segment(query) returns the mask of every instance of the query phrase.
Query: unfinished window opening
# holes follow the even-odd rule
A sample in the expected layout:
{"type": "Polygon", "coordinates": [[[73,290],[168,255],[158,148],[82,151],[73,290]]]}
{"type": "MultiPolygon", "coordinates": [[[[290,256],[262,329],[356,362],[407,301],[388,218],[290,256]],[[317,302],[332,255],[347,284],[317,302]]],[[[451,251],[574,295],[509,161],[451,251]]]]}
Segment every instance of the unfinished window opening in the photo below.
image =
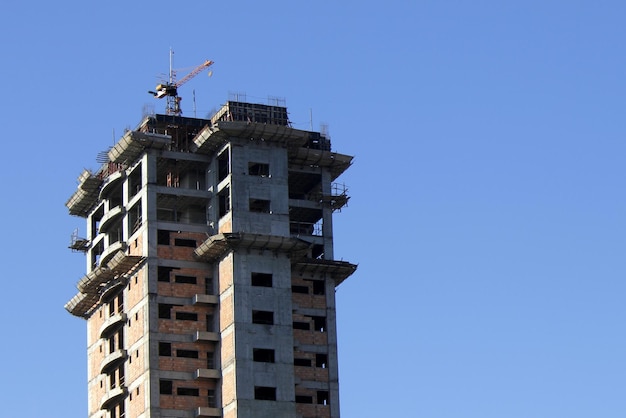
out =
{"type": "Polygon", "coordinates": [[[214,315],[212,314],[207,314],[206,317],[206,331],[209,332],[214,332],[215,330],[215,322],[214,315]]]}
{"type": "Polygon", "coordinates": [[[207,393],[208,401],[208,407],[212,408],[216,408],[217,406],[217,400],[216,393],[215,389],[208,389],[207,393]]]}
{"type": "Polygon", "coordinates": [[[315,331],[324,332],[325,332],[326,328],[326,318],[324,317],[319,316],[315,316],[313,317],[314,327],[315,331]]]}
{"type": "Polygon", "coordinates": [[[199,316],[195,313],[189,312],[176,312],[176,319],[178,320],[197,321],[199,316]]]}
{"type": "Polygon", "coordinates": [[[199,389],[197,388],[190,388],[181,387],[177,388],[177,395],[180,396],[195,396],[195,397],[199,396],[199,389]]]}
{"type": "Polygon", "coordinates": [[[196,359],[199,358],[198,353],[198,351],[194,350],[177,349],[176,351],[176,355],[177,357],[186,358],[192,358],[196,359]]]}
{"type": "Polygon", "coordinates": [[[251,275],[251,282],[252,286],[267,287],[272,287],[273,277],[274,276],[270,273],[262,273],[252,272],[251,275]]]}
{"type": "Polygon", "coordinates": [[[170,282],[170,276],[171,272],[176,268],[172,267],[158,266],[157,271],[157,278],[159,282],[170,282]]]}
{"type": "Polygon", "coordinates": [[[298,321],[294,321],[293,324],[293,329],[306,330],[310,330],[310,324],[307,322],[298,321]]]}
{"type": "Polygon", "coordinates": [[[171,350],[171,343],[167,342],[159,342],[159,356],[163,356],[167,357],[171,356],[172,351],[171,350]]]}
{"type": "Polygon", "coordinates": [[[205,294],[209,295],[214,293],[213,279],[209,277],[206,277],[205,280],[205,294]]]}
{"type": "Polygon", "coordinates": [[[275,351],[272,349],[268,349],[254,348],[253,351],[253,361],[257,362],[274,363],[275,361],[275,351]]]}
{"type": "Polygon", "coordinates": [[[317,404],[326,405],[330,404],[329,403],[329,392],[327,391],[317,391],[317,404]]]}
{"type": "Polygon", "coordinates": [[[158,304],[158,317],[161,319],[171,319],[171,310],[173,306],[174,305],[168,304],[160,304],[162,303],[158,304]]]}
{"type": "Polygon", "coordinates": [[[160,380],[159,382],[160,390],[160,394],[169,395],[173,394],[173,382],[170,380],[160,380]]]}
{"type": "Polygon", "coordinates": [[[311,250],[311,258],[316,259],[322,259],[324,254],[324,246],[320,244],[314,244],[311,250]]]}
{"type": "Polygon", "coordinates": [[[252,313],[252,322],[255,324],[259,324],[272,325],[274,322],[274,313],[270,311],[263,311],[253,310],[252,313]]]}
{"type": "Polygon", "coordinates": [[[221,191],[219,192],[218,197],[218,203],[219,207],[218,208],[219,212],[218,214],[220,218],[224,216],[231,211],[230,192],[230,188],[226,187],[221,191]]]}
{"type": "Polygon", "coordinates": [[[292,293],[307,294],[309,293],[309,289],[308,286],[297,285],[293,285],[295,286],[292,286],[292,293]]]}
{"type": "Polygon", "coordinates": [[[326,368],[328,363],[328,358],[327,354],[316,354],[316,367],[321,368],[326,368]]]}
{"type": "Polygon", "coordinates": [[[193,276],[176,275],[175,277],[175,281],[176,283],[185,284],[197,284],[197,278],[193,276]]]}
{"type": "Polygon", "coordinates": [[[299,358],[294,358],[294,366],[311,367],[312,363],[313,362],[309,359],[299,358]]]}
{"type": "Polygon", "coordinates": [[[230,156],[229,149],[225,149],[217,158],[218,174],[218,182],[220,182],[226,178],[230,172],[230,156]]]}
{"type": "Polygon", "coordinates": [[[142,221],[142,209],[141,200],[131,208],[128,213],[128,228],[131,234],[137,231],[141,227],[142,221]]]}
{"type": "Polygon", "coordinates": [[[312,404],[313,403],[313,399],[312,396],[298,395],[296,395],[296,403],[308,404],[312,404]]]}
{"type": "Polygon", "coordinates": [[[196,248],[196,240],[190,239],[183,239],[177,238],[173,241],[175,246],[183,247],[196,248]]]}
{"type": "Polygon", "coordinates": [[[254,393],[255,391],[255,399],[258,400],[268,400],[275,401],[276,399],[276,387],[255,386],[254,393]]]}
{"type": "Polygon", "coordinates": [[[157,244],[160,245],[170,245],[170,235],[171,231],[165,230],[157,230],[157,244]]]}
{"type": "Polygon", "coordinates": [[[129,194],[129,198],[131,198],[137,194],[141,189],[141,180],[142,176],[141,165],[140,165],[136,168],[135,168],[129,177],[129,183],[128,181],[129,191],[128,189],[129,194]]]}
{"type": "Polygon", "coordinates": [[[215,369],[215,353],[213,352],[207,352],[206,355],[207,355],[206,360],[207,358],[207,369],[215,369]]]}
{"type": "Polygon", "coordinates": [[[257,199],[249,199],[249,209],[251,212],[260,213],[271,213],[270,208],[270,202],[269,200],[257,199]]]}
{"type": "Polygon", "coordinates": [[[248,173],[249,175],[265,177],[269,177],[269,164],[264,163],[250,162],[248,164],[248,173]]]}
{"type": "Polygon", "coordinates": [[[316,295],[324,295],[325,293],[325,282],[323,281],[313,281],[313,294],[316,295]]]}

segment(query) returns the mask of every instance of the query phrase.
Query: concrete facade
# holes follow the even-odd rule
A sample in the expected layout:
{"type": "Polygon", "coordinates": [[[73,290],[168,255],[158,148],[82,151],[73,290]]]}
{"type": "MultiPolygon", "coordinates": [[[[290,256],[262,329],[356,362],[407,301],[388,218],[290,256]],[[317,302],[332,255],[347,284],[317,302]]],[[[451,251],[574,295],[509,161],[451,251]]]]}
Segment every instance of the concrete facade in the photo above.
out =
{"type": "Polygon", "coordinates": [[[128,131],[108,153],[107,160],[98,172],[82,172],[77,190],[67,203],[70,214],[86,218],[87,237],[73,236],[72,249],[86,253],[87,273],[78,283],[78,294],[65,305],[69,313],[86,319],[88,330],[88,413],[90,418],[298,417],[339,417],[339,397],[334,288],[354,272],[356,265],[333,259],[332,213],[349,201],[344,187],[332,182],[351,165],[352,157],[331,151],[330,139],[319,133],[290,128],[286,108],[228,101],[210,120],[158,114],[146,117],[134,131],[128,131]]]}

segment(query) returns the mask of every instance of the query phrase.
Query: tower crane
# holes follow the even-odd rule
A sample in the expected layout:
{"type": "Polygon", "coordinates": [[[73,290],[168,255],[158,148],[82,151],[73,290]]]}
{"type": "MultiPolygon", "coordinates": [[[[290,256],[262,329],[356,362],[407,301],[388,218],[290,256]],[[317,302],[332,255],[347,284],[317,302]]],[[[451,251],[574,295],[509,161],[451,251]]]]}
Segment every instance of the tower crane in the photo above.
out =
{"type": "Polygon", "coordinates": [[[170,65],[169,80],[156,86],[155,91],[149,91],[153,96],[160,99],[167,96],[166,114],[179,116],[183,113],[180,107],[180,102],[182,99],[178,94],[178,88],[187,82],[212,65],[214,62],[210,60],[207,60],[195,68],[193,70],[178,81],[175,81],[175,73],[172,69],[172,56],[173,52],[170,49],[170,65]]]}

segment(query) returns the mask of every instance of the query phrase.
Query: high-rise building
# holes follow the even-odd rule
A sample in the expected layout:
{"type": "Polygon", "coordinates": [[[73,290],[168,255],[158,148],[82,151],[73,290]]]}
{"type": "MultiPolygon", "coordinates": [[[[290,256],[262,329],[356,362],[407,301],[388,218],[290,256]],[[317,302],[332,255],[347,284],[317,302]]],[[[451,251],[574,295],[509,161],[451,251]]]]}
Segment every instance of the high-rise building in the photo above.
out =
{"type": "Polygon", "coordinates": [[[334,181],[350,166],[353,157],[333,152],[327,134],[296,129],[289,125],[286,107],[229,101],[209,119],[157,114],[146,116],[136,129],[127,131],[111,149],[100,155],[101,169],[81,173],[77,190],[66,203],[70,214],[86,218],[87,231],[83,239],[74,233],[71,248],[86,253],[86,274],[78,283],[78,292],[65,306],[70,313],[87,320],[88,396],[89,418],[302,417],[339,417],[339,403],[335,288],[356,270],[356,265],[334,258],[332,214],[347,204],[346,189],[334,181]]]}

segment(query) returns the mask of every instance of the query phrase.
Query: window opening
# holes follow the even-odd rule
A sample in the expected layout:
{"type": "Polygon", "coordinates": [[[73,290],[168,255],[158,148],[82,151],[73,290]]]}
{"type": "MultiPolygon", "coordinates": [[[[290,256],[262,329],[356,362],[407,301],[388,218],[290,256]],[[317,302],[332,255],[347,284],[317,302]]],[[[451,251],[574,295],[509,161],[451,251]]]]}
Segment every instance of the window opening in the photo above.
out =
{"type": "Polygon", "coordinates": [[[199,396],[199,389],[197,388],[190,388],[181,387],[177,388],[177,395],[182,396],[199,396]]]}
{"type": "Polygon", "coordinates": [[[165,230],[157,230],[157,244],[160,245],[170,245],[170,235],[171,231],[165,230]]]}
{"type": "Polygon", "coordinates": [[[292,287],[292,293],[308,294],[309,293],[309,289],[308,286],[295,285],[293,286],[292,287]]]}
{"type": "Polygon", "coordinates": [[[197,321],[199,316],[195,313],[187,312],[176,312],[176,319],[179,320],[197,321]]]}
{"type": "Polygon", "coordinates": [[[169,380],[161,380],[159,381],[160,387],[160,394],[171,395],[173,392],[173,382],[169,380]]]}
{"type": "Polygon", "coordinates": [[[260,273],[252,272],[251,275],[251,282],[252,286],[268,287],[272,287],[273,275],[270,273],[260,273]]]}
{"type": "Polygon", "coordinates": [[[196,240],[188,239],[182,239],[178,238],[174,240],[174,245],[176,246],[185,247],[196,248],[196,240]]]}
{"type": "Polygon", "coordinates": [[[269,175],[269,164],[263,163],[249,162],[248,165],[248,174],[251,175],[255,176],[268,177],[269,175]]]}
{"type": "Polygon", "coordinates": [[[293,324],[293,329],[306,330],[310,330],[310,325],[308,322],[294,321],[293,324]]]}
{"type": "Polygon", "coordinates": [[[255,386],[255,399],[260,400],[271,400],[275,401],[276,399],[276,388],[274,387],[255,386]]]}
{"type": "Polygon", "coordinates": [[[250,212],[263,213],[270,213],[270,202],[269,200],[257,199],[249,199],[249,208],[250,212]]]}
{"type": "Polygon", "coordinates": [[[171,319],[171,310],[173,306],[174,305],[168,304],[159,304],[158,307],[158,317],[162,319],[171,319]]]}
{"type": "Polygon", "coordinates": [[[317,404],[326,405],[330,404],[329,403],[329,392],[327,391],[317,391],[317,404]]]}
{"type": "Polygon", "coordinates": [[[177,357],[188,358],[198,358],[198,351],[194,350],[189,350],[179,349],[177,350],[176,351],[176,355],[177,357]]]}
{"type": "Polygon", "coordinates": [[[219,192],[218,197],[218,206],[219,214],[218,214],[220,218],[226,215],[231,209],[230,195],[230,191],[228,187],[226,187],[221,191],[219,192]]]}
{"type": "Polygon", "coordinates": [[[176,283],[187,284],[196,284],[197,282],[197,278],[192,276],[175,275],[175,281],[176,283]]]}
{"type": "Polygon", "coordinates": [[[323,281],[313,281],[313,294],[316,295],[324,295],[325,293],[325,282],[323,281]]]}
{"type": "Polygon", "coordinates": [[[171,356],[171,343],[167,342],[159,342],[159,356],[164,356],[168,357],[171,356]]]}
{"type": "Polygon", "coordinates": [[[316,367],[323,368],[327,368],[328,358],[327,354],[316,354],[316,367]]]}
{"type": "Polygon", "coordinates": [[[272,349],[266,349],[254,348],[253,351],[253,361],[257,362],[274,363],[275,361],[275,351],[272,349]]]}
{"type": "Polygon", "coordinates": [[[309,359],[299,358],[294,358],[294,366],[300,366],[307,367],[311,367],[312,363],[313,362],[309,359]]]}
{"type": "Polygon", "coordinates": [[[314,316],[313,318],[314,324],[314,328],[316,331],[325,332],[326,326],[326,318],[324,317],[318,316],[314,316]]]}
{"type": "Polygon", "coordinates": [[[273,312],[269,311],[259,311],[253,310],[252,313],[252,322],[255,324],[262,324],[271,325],[274,323],[274,319],[273,312]]]}
{"type": "Polygon", "coordinates": [[[220,182],[226,178],[230,172],[230,163],[229,149],[228,148],[217,157],[218,173],[218,182],[220,182]]]}
{"type": "Polygon", "coordinates": [[[296,403],[312,404],[313,403],[313,399],[312,396],[298,395],[296,395],[296,403]]]}
{"type": "Polygon", "coordinates": [[[217,403],[216,392],[214,389],[208,389],[207,395],[208,397],[208,407],[212,408],[216,408],[217,407],[217,403]]]}

